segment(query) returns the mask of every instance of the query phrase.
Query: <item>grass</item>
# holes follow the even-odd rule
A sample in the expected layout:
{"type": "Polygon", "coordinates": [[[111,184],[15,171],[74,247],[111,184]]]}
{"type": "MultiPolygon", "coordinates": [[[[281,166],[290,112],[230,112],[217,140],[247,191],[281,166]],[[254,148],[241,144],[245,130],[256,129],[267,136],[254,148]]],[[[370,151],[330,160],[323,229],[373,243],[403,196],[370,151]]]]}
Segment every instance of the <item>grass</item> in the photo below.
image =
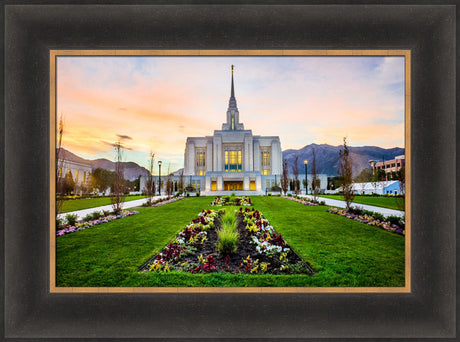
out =
{"type": "MultiPolygon", "coordinates": [[[[398,204],[398,201],[401,201],[401,199],[396,197],[372,196],[364,196],[356,195],[353,202],[361,204],[369,205],[386,208],[397,210],[401,210],[401,208],[398,204]]],[[[344,199],[342,195],[320,195],[320,197],[328,198],[332,199],[341,200],[343,201],[344,199]]]]}
{"type": "Polygon", "coordinates": [[[312,276],[302,275],[258,275],[214,273],[208,274],[191,274],[183,272],[147,273],[135,272],[138,268],[156,254],[203,209],[208,208],[213,197],[194,197],[185,199],[160,207],[138,208],[139,214],[74,233],[63,236],[56,239],[56,286],[96,286],[298,286],[404,286],[404,237],[394,234],[342,217],[325,212],[325,207],[307,206],[278,197],[251,197],[255,208],[259,209],[298,254],[313,265],[317,273],[312,276]]]}
{"type": "Polygon", "coordinates": [[[221,227],[217,232],[218,239],[218,243],[217,248],[219,253],[223,255],[227,255],[233,253],[237,250],[238,238],[238,233],[237,228],[236,217],[233,209],[227,208],[222,218],[222,223],[221,227]]]}
{"type": "Polygon", "coordinates": [[[255,207],[260,210],[269,221],[288,243],[304,260],[308,261],[317,272],[312,278],[312,282],[317,286],[404,286],[404,280],[405,260],[404,256],[405,242],[404,237],[343,217],[326,212],[324,206],[306,206],[296,202],[277,197],[255,197],[251,199],[255,207]]]}
{"type": "MultiPolygon", "coordinates": [[[[90,208],[92,208],[111,204],[111,200],[110,197],[102,197],[98,198],[79,199],[71,200],[66,200],[62,202],[62,211],[63,213],[90,208]]],[[[142,195],[135,195],[133,196],[126,196],[125,199],[126,202],[139,199],[146,198],[142,195]]]]}

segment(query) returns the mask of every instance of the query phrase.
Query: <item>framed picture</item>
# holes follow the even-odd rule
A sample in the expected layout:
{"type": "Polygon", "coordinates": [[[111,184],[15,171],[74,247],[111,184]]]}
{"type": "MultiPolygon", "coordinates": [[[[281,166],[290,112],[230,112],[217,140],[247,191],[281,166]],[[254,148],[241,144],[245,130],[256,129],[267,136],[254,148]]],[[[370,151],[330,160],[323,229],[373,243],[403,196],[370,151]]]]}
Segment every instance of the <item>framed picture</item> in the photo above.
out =
{"type": "MultiPolygon", "coordinates": [[[[454,204],[440,207],[432,203],[454,202],[455,156],[450,148],[455,140],[454,119],[455,111],[454,6],[225,5],[221,6],[113,5],[10,5],[5,8],[6,28],[5,87],[5,179],[11,180],[20,175],[22,182],[5,181],[5,312],[4,337],[9,338],[161,338],[272,338],[279,339],[300,338],[425,337],[442,338],[455,336],[455,247],[454,204]],[[192,55],[195,60],[236,56],[242,60],[283,54],[273,64],[293,58],[338,56],[403,59],[404,90],[405,144],[409,172],[405,179],[410,192],[408,227],[405,240],[398,232],[381,232],[404,240],[403,261],[393,274],[377,273],[377,286],[361,286],[348,283],[299,286],[296,279],[314,279],[314,275],[290,275],[274,287],[240,282],[238,286],[201,286],[179,281],[165,271],[165,262],[157,274],[165,286],[151,286],[152,274],[141,274],[143,268],[152,272],[166,251],[161,246],[128,248],[123,251],[137,250],[146,261],[133,282],[119,273],[117,263],[126,261],[122,253],[103,271],[89,267],[98,261],[82,258],[89,243],[58,244],[83,236],[101,240],[99,255],[110,254],[109,238],[88,233],[106,230],[102,225],[80,233],[66,232],[56,237],[56,192],[65,197],[64,184],[52,183],[69,169],[72,181],[94,174],[59,163],[54,140],[56,128],[60,129],[59,111],[64,111],[63,130],[64,147],[83,141],[87,148],[94,148],[93,137],[113,146],[133,148],[129,144],[133,137],[126,120],[110,131],[111,136],[97,136],[90,129],[101,131],[98,121],[108,122],[129,106],[116,104],[111,115],[93,104],[111,98],[102,96],[104,88],[116,96],[112,83],[120,82],[115,74],[96,85],[101,64],[109,75],[112,71],[105,56],[132,62],[135,56],[181,56],[183,62],[192,55]],[[77,72],[81,60],[103,62],[91,72],[91,65],[82,73],[77,72]],[[86,120],[79,123],[70,117],[79,112],[86,120]],[[69,89],[83,79],[79,94],[69,89]],[[91,90],[105,82],[98,94],[91,90]],[[63,249],[77,249],[65,255],[63,249]],[[227,325],[218,319],[227,316],[227,325]]],[[[219,206],[219,199],[212,192],[261,192],[261,196],[277,190],[278,179],[268,186],[267,179],[282,174],[283,163],[276,170],[276,148],[269,149],[259,140],[259,152],[251,155],[261,159],[252,170],[246,169],[250,155],[234,141],[213,158],[199,139],[218,135],[223,131],[252,131],[260,137],[276,135],[261,123],[259,131],[246,125],[239,111],[238,64],[227,62],[227,81],[228,102],[221,129],[203,121],[195,136],[187,127],[182,144],[193,158],[184,157],[177,162],[190,177],[183,193],[194,194],[194,202],[207,200],[208,191],[219,206]],[[221,166],[222,170],[208,168],[208,163],[221,166]]],[[[236,267],[248,267],[248,280],[271,262],[250,260],[236,267]]],[[[158,183],[161,196],[167,195],[167,181],[179,187],[180,174],[162,180],[159,168],[158,183]]],[[[125,73],[130,76],[140,67],[139,77],[146,74],[145,60],[139,60],[139,64],[127,66],[125,73]]],[[[204,256],[199,276],[206,281],[211,273],[203,272],[204,267],[218,267],[204,256]]],[[[163,83],[156,88],[163,98],[177,96],[163,83]]],[[[267,208],[262,213],[276,227],[280,222],[267,208]]],[[[298,257],[315,273],[315,264],[305,254],[298,257]]],[[[120,227],[118,238],[128,245],[133,243],[120,227]]],[[[308,185],[310,161],[305,163],[306,192],[311,191],[308,185]]],[[[181,167],[166,170],[166,162],[162,165],[164,178],[181,167]]],[[[184,218],[177,218],[185,227],[190,220],[181,206],[184,218]]],[[[178,88],[173,70],[169,70],[171,86],[178,88]]],[[[142,190],[139,182],[132,182],[133,195],[142,190]]],[[[193,202],[189,197],[163,207],[193,202]]],[[[280,242],[281,253],[286,252],[288,237],[280,242]]],[[[171,164],[175,157],[164,154],[160,159],[171,164]]],[[[144,208],[138,217],[149,210],[160,216],[158,208],[144,208]]],[[[165,246],[172,240],[169,232],[160,242],[165,246]]],[[[138,213],[117,222],[134,222],[138,213]]],[[[126,189],[112,192],[112,203],[117,204],[116,196],[126,189]]],[[[142,156],[148,169],[148,147],[142,156]]],[[[206,216],[196,224],[208,225],[210,221],[206,216]]],[[[238,198],[243,216],[245,198],[238,198]]],[[[68,195],[75,195],[79,190],[74,185],[68,195]]],[[[143,179],[146,188],[152,169],[143,179]]],[[[338,220],[352,220],[327,213],[338,220]]],[[[385,125],[381,117],[376,124],[385,125]]],[[[134,118],[133,122],[149,122],[134,118]]],[[[187,113],[193,119],[193,109],[187,113]]]]}
{"type": "Polygon", "coordinates": [[[58,218],[50,230],[50,263],[51,292],[147,292],[362,292],[410,292],[410,212],[405,209],[405,202],[410,208],[410,186],[405,188],[406,178],[410,180],[410,147],[405,154],[405,141],[410,141],[410,50],[273,50],[259,51],[167,50],[139,51],[51,50],[50,55],[50,128],[51,151],[56,151],[56,158],[51,159],[50,217],[58,218]],[[221,129],[212,130],[219,122],[215,100],[229,92],[228,106],[221,129]],[[216,76],[217,71],[226,67],[228,82],[216,76]],[[365,147],[348,147],[346,134],[360,145],[365,147]],[[341,182],[349,170],[349,183],[341,182]],[[112,243],[108,242],[112,233],[118,236],[112,243]],[[350,219],[360,222],[350,227],[350,219]],[[124,221],[120,218],[141,214],[124,221]]]}

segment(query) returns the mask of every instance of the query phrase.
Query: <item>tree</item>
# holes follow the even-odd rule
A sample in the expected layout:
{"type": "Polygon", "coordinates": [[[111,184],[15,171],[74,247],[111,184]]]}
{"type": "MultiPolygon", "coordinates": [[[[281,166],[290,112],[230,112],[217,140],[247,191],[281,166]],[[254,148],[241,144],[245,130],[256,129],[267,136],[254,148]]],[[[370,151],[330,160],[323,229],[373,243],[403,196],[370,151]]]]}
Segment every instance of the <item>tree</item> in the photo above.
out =
{"type": "Polygon", "coordinates": [[[342,186],[343,181],[341,176],[335,176],[333,177],[328,177],[328,190],[335,190],[342,186]]]}
{"type": "Polygon", "coordinates": [[[169,198],[172,196],[174,188],[174,185],[172,179],[172,175],[170,171],[170,165],[168,162],[168,169],[167,176],[165,182],[165,191],[168,198],[169,198]]]}
{"type": "Polygon", "coordinates": [[[62,153],[62,141],[64,126],[62,115],[59,120],[57,134],[56,153],[55,160],[56,164],[55,183],[56,189],[56,193],[60,193],[59,197],[56,194],[56,216],[62,212],[62,208],[63,198],[62,199],[63,191],[63,183],[65,178],[61,176],[63,171],[64,159],[62,153]]]}
{"type": "Polygon", "coordinates": [[[376,169],[373,174],[373,176],[372,181],[374,182],[385,181],[386,179],[386,174],[384,170],[382,169],[376,169]]]}
{"type": "Polygon", "coordinates": [[[73,178],[72,172],[69,169],[68,172],[66,174],[62,183],[61,190],[63,195],[68,195],[73,193],[75,188],[75,182],[73,178]]]}
{"type": "Polygon", "coordinates": [[[184,170],[182,169],[180,173],[180,176],[178,184],[178,189],[180,193],[183,193],[184,191],[184,170]]]}
{"type": "Polygon", "coordinates": [[[312,178],[311,186],[312,188],[312,192],[311,190],[314,200],[316,201],[318,196],[320,187],[319,188],[318,182],[319,180],[317,176],[316,156],[315,149],[313,149],[312,152],[311,172],[312,178]]]}
{"type": "Polygon", "coordinates": [[[342,189],[344,199],[346,203],[346,210],[348,211],[350,208],[350,203],[354,200],[353,184],[352,169],[353,163],[348,146],[347,147],[346,137],[343,137],[343,150],[339,150],[339,165],[338,174],[343,178],[342,189]]]}
{"type": "Polygon", "coordinates": [[[165,182],[165,191],[168,198],[172,196],[174,189],[174,185],[171,176],[173,175],[169,174],[167,175],[165,182]]]}
{"type": "Polygon", "coordinates": [[[299,177],[298,160],[298,155],[295,155],[294,162],[292,167],[292,171],[294,176],[294,181],[293,183],[294,187],[294,191],[296,195],[298,195],[300,190],[300,185],[298,177],[299,177]]]}
{"type": "Polygon", "coordinates": [[[112,204],[113,209],[115,214],[120,214],[122,209],[123,204],[125,199],[125,184],[122,160],[122,151],[123,147],[120,139],[113,145],[115,152],[116,159],[115,166],[115,178],[113,184],[112,191],[110,196],[112,204]]]}
{"type": "Polygon", "coordinates": [[[115,178],[115,172],[106,170],[101,168],[97,168],[92,172],[91,176],[94,187],[98,189],[99,191],[103,193],[110,187],[114,184],[115,178]]]}
{"type": "Polygon", "coordinates": [[[288,171],[288,166],[287,161],[285,158],[283,161],[282,167],[281,186],[282,189],[284,194],[287,192],[289,184],[288,171]]]}
{"type": "Polygon", "coordinates": [[[153,175],[154,165],[154,153],[150,151],[149,160],[149,173],[147,177],[146,185],[144,190],[148,198],[147,202],[149,203],[147,204],[152,204],[153,198],[156,192],[156,188],[154,179],[153,175]]]}
{"type": "Polygon", "coordinates": [[[397,205],[399,210],[405,211],[405,168],[403,167],[397,172],[397,176],[400,183],[399,184],[399,190],[400,197],[397,198],[397,205]]]}
{"type": "Polygon", "coordinates": [[[373,172],[371,168],[364,168],[360,173],[359,175],[354,178],[354,181],[358,183],[363,183],[372,182],[373,178],[373,172]]]}

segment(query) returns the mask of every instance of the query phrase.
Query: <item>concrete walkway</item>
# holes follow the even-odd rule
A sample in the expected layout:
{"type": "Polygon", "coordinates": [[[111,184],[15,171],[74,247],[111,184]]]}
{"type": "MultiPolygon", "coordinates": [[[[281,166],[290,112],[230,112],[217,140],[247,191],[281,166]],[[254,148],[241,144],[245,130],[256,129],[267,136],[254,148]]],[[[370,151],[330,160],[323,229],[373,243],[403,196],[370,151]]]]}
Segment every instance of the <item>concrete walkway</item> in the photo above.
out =
{"type": "MultiPolygon", "coordinates": [[[[89,208],[60,214],[57,217],[65,219],[65,216],[71,214],[76,214],[77,216],[77,220],[81,220],[83,218],[87,215],[97,211],[101,212],[104,211],[113,211],[113,209],[112,204],[98,207],[89,208]]],[[[148,198],[145,198],[141,199],[124,202],[122,208],[125,209],[136,207],[138,207],[147,202],[148,198]]],[[[153,201],[154,200],[166,198],[168,196],[157,196],[153,197],[153,201]]]]}
{"type": "MultiPolygon", "coordinates": [[[[405,216],[405,212],[397,210],[380,207],[368,205],[352,202],[350,206],[357,207],[362,208],[362,209],[379,213],[385,216],[385,217],[390,216],[396,216],[400,217],[405,216]]],[[[324,201],[327,205],[342,208],[346,208],[346,202],[344,201],[322,197],[318,197],[318,201],[324,201]]],[[[313,196],[299,195],[302,197],[306,197],[309,199],[313,199],[313,196]]]]}

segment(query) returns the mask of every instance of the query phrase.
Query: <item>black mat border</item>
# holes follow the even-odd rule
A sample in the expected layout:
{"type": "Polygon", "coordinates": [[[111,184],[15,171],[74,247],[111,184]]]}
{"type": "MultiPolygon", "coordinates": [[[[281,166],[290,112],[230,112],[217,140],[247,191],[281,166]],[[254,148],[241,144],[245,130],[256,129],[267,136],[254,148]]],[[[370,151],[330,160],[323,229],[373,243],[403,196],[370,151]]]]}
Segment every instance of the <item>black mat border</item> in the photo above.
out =
{"type": "Polygon", "coordinates": [[[456,135],[455,94],[455,8],[441,5],[430,6],[258,6],[160,6],[156,7],[100,6],[3,6],[5,22],[5,156],[3,165],[5,174],[4,221],[4,313],[1,335],[12,339],[28,337],[48,340],[53,337],[111,338],[140,337],[175,338],[281,338],[376,337],[405,337],[448,338],[455,334],[455,201],[456,197],[455,158],[456,135]],[[206,49],[378,49],[395,48],[412,50],[412,247],[413,294],[52,294],[48,294],[48,149],[49,77],[48,50],[57,48],[206,49]]]}

